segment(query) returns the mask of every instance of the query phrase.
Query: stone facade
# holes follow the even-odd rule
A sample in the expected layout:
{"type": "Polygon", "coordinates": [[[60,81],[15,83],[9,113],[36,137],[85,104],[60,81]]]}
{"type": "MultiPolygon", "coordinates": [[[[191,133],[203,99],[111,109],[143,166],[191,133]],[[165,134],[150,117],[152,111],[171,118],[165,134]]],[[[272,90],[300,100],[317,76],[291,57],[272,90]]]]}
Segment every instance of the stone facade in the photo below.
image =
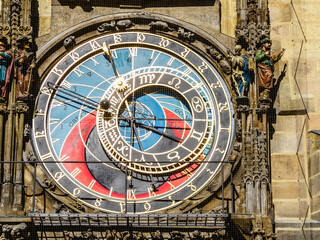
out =
{"type": "MultiPolygon", "coordinates": [[[[317,18],[320,5],[318,0],[297,0],[293,1],[285,0],[271,0],[267,1],[257,0],[258,9],[267,2],[269,10],[270,37],[272,41],[272,50],[275,54],[285,47],[286,51],[281,61],[275,67],[274,75],[277,81],[281,81],[279,88],[272,104],[273,111],[268,112],[270,124],[266,132],[270,134],[270,154],[270,174],[271,184],[269,204],[267,212],[272,209],[268,219],[274,220],[275,232],[279,240],[296,239],[320,239],[320,139],[319,133],[320,127],[320,83],[318,75],[320,74],[320,51],[318,46],[320,23],[317,18]]],[[[65,31],[83,22],[100,16],[118,13],[135,12],[143,11],[168,16],[196,26],[200,28],[221,42],[229,50],[234,51],[236,36],[236,27],[246,10],[245,1],[236,0],[214,1],[199,1],[198,5],[188,1],[175,2],[171,1],[155,4],[149,3],[145,5],[138,1],[131,1],[127,3],[111,4],[98,1],[97,5],[91,4],[92,1],[80,1],[76,4],[66,0],[43,0],[41,1],[32,1],[33,16],[32,20],[35,39],[39,55],[46,51],[49,41],[60,34],[62,39],[69,36],[62,36],[65,31]]],[[[27,196],[25,200],[25,210],[21,210],[22,202],[15,198],[16,212],[36,210],[43,213],[45,206],[48,212],[55,212],[70,213],[61,206],[53,206],[54,199],[48,194],[42,195],[43,188],[48,189],[53,187],[50,182],[35,184],[36,190],[31,187],[34,179],[32,166],[25,170],[24,178],[25,192],[27,196]],[[35,191],[36,204],[32,202],[32,196],[35,191]]],[[[274,239],[274,235],[266,234],[261,226],[264,221],[258,213],[249,211],[256,217],[253,222],[241,219],[234,219],[242,228],[242,233],[250,240],[249,234],[256,239],[274,239]]],[[[235,177],[236,189],[241,195],[236,201],[236,210],[240,213],[246,212],[242,179],[243,175],[239,174],[235,177]]],[[[87,233],[81,233],[78,237],[69,233],[63,234],[70,239],[95,239],[88,228],[83,231],[87,233]]],[[[218,213],[222,211],[222,207],[213,201],[204,206],[203,211],[218,213]]],[[[21,230],[24,234],[25,225],[11,225],[0,235],[12,239],[21,239],[16,236],[10,238],[9,232],[16,228],[21,230]]],[[[168,233],[167,239],[184,239],[179,234],[168,233]]],[[[46,71],[46,66],[38,68],[40,76],[46,71]]],[[[33,149],[25,149],[24,158],[33,158],[26,153],[33,149]]],[[[197,237],[196,233],[189,238],[196,239],[205,239],[197,237]]],[[[72,210],[80,212],[79,206],[75,206],[72,210]]],[[[244,171],[244,167],[240,166],[240,172],[244,171]]],[[[230,191],[232,186],[228,186],[226,191],[230,191]]],[[[213,235],[206,238],[217,239],[213,235]]],[[[20,132],[24,129],[20,123],[20,132]]],[[[142,237],[134,236],[135,240],[142,237]]],[[[4,192],[7,186],[2,186],[4,192]]],[[[9,196],[8,201],[14,201],[9,196]]],[[[226,197],[232,198],[229,193],[226,197]]],[[[14,191],[9,185],[9,190],[14,191]]],[[[194,213],[200,213],[193,209],[194,213]]]]}
{"type": "Polygon", "coordinates": [[[318,1],[269,1],[271,25],[271,37],[275,51],[286,47],[286,52],[276,71],[279,77],[285,64],[287,64],[286,76],[281,83],[278,96],[275,104],[278,114],[273,125],[275,131],[271,143],[272,179],[273,202],[275,207],[275,214],[276,228],[279,239],[305,239],[319,239],[319,217],[318,212],[319,193],[316,189],[319,183],[315,184],[319,172],[316,166],[319,160],[317,140],[319,136],[311,131],[320,129],[319,120],[320,108],[319,89],[320,85],[317,67],[319,60],[319,49],[317,45],[319,35],[316,30],[320,27],[319,21],[316,20],[316,10],[319,6],[318,1]]]}

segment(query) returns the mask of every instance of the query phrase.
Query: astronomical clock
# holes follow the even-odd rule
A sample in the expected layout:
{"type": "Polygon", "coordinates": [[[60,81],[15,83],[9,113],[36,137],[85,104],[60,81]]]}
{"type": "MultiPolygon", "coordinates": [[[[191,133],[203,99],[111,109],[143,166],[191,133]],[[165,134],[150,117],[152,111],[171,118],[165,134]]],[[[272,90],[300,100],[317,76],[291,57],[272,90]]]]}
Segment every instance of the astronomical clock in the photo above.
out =
{"type": "Polygon", "coordinates": [[[121,14],[98,18],[81,24],[61,34],[46,44],[47,49],[38,56],[44,70],[37,91],[32,120],[31,146],[45,176],[62,192],[69,197],[61,201],[68,205],[73,202],[95,211],[110,213],[156,213],[167,212],[196,197],[207,198],[211,196],[206,189],[215,182],[230,154],[234,141],[235,131],[234,110],[229,87],[229,68],[225,48],[212,37],[191,25],[181,23],[174,19],[145,13],[121,14]]]}

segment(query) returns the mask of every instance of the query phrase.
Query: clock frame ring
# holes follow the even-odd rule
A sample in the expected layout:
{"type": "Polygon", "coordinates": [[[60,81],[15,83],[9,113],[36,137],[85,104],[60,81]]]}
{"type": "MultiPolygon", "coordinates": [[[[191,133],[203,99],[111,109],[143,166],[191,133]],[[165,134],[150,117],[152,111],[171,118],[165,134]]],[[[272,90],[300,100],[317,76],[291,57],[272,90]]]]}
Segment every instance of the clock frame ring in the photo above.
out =
{"type": "MultiPolygon", "coordinates": [[[[136,32],[146,33],[147,36],[158,35],[160,40],[162,39],[171,39],[181,45],[188,46],[191,51],[195,51],[200,52],[201,56],[205,56],[205,50],[208,45],[204,45],[201,41],[204,37],[200,36],[195,41],[195,43],[191,43],[186,40],[186,42],[182,41],[175,35],[177,34],[174,30],[166,31],[165,30],[161,31],[157,30],[153,31],[149,34],[146,28],[150,23],[150,21],[157,19],[153,14],[151,19],[149,14],[147,19],[146,15],[134,13],[133,15],[136,17],[135,20],[143,18],[144,20],[148,19],[145,24],[141,24],[141,26],[135,23],[133,27],[128,27],[128,29],[120,29],[116,28],[103,34],[97,33],[97,30],[93,31],[92,36],[99,36],[102,38],[103,35],[110,36],[116,36],[116,34],[121,34],[123,35],[127,34],[131,35],[136,32]],[[201,46],[200,50],[198,46],[201,46]]],[[[84,36],[75,37],[80,40],[78,45],[78,43],[72,48],[67,51],[62,46],[58,48],[61,44],[62,41],[58,42],[59,43],[53,47],[58,49],[55,54],[60,57],[55,58],[57,59],[61,59],[65,58],[67,53],[74,50],[71,50],[82,44],[85,44],[86,41],[89,42],[94,38],[90,37],[87,37],[91,34],[86,34],[84,38],[84,36]],[[62,52],[62,54],[58,53],[62,52]]],[[[58,64],[58,60],[51,62],[51,64],[43,60],[45,59],[47,53],[43,53],[40,59],[41,65],[39,69],[42,70],[43,76],[47,75],[50,68],[49,66],[56,65],[58,64]]],[[[224,74],[222,70],[219,70],[219,63],[213,61],[209,57],[204,58],[217,70],[219,75],[222,76],[220,80],[222,81],[227,91],[228,87],[226,83],[225,85],[225,80],[221,80],[224,78],[228,78],[227,74],[224,74]]],[[[230,119],[230,131],[232,131],[230,137],[229,146],[224,150],[225,156],[229,155],[232,148],[233,141],[234,137],[234,131],[235,127],[234,120],[230,119]]],[[[118,16],[113,16],[113,19],[118,19],[118,21],[122,21],[119,14],[118,16]]],[[[177,26],[175,23],[169,22],[170,28],[177,26]]],[[[97,198],[94,204],[100,204],[100,198],[97,198]]],[[[221,54],[225,53],[219,47],[216,48],[221,54]]],[[[159,211],[167,211],[169,208],[166,207],[159,211]]],[[[231,102],[229,102],[229,107],[233,107],[231,102]]],[[[149,208],[149,206],[144,205],[144,209],[149,208]]],[[[82,32],[86,30],[78,31],[74,32],[77,33],[82,32]]],[[[130,22],[134,20],[134,18],[130,18],[130,22]]],[[[126,16],[125,14],[121,14],[122,17],[126,16]]],[[[161,16],[161,20],[166,17],[161,16]]],[[[98,25],[96,22],[94,25],[98,25]]],[[[223,105],[220,110],[223,109],[223,105]]],[[[39,53],[41,54],[42,49],[39,53]]],[[[53,177],[57,179],[54,175],[53,177]]],[[[99,209],[97,205],[97,209],[99,209]]]]}

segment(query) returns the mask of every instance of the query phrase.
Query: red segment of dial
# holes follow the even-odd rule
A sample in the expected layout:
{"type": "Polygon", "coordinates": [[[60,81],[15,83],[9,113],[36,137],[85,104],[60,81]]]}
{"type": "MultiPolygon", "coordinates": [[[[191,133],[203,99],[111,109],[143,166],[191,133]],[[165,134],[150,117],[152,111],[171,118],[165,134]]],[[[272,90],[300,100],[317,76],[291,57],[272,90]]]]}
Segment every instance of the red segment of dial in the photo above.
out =
{"type": "MultiPolygon", "coordinates": [[[[190,132],[190,127],[185,120],[178,121],[176,120],[167,120],[167,123],[172,130],[176,137],[183,139],[186,139],[190,132]]],[[[167,119],[181,119],[181,117],[180,117],[171,111],[165,108],[164,107],[164,111],[167,119]]]]}
{"type": "Polygon", "coordinates": [[[72,175],[75,171],[75,169],[79,169],[76,172],[80,172],[74,177],[77,181],[87,187],[91,186],[90,187],[92,190],[102,194],[108,195],[111,192],[96,181],[92,186],[92,184],[95,179],[90,172],[85,161],[85,144],[91,131],[95,127],[96,123],[96,112],[93,112],[81,120],[72,130],[69,134],[62,148],[60,157],[65,156],[65,155],[70,156],[63,165],[68,172],[72,175]],[[72,163],[72,161],[76,161],[77,163],[72,163]],[[83,161],[85,163],[78,163],[83,161]]]}
{"type": "MultiPolygon", "coordinates": [[[[98,182],[94,178],[87,167],[85,159],[85,145],[90,133],[96,124],[96,112],[93,112],[81,120],[72,130],[69,134],[62,148],[60,156],[70,156],[63,165],[67,171],[71,174],[76,170],[81,172],[74,177],[80,183],[98,193],[108,196],[123,199],[125,199],[125,194],[121,194],[114,192],[112,192],[104,187],[98,182]],[[78,163],[72,163],[72,161],[76,162],[78,163]]],[[[199,164],[194,164],[185,170],[170,176],[168,181],[155,190],[155,194],[158,195],[163,194],[176,188],[188,180],[191,174],[193,175],[197,170],[199,164]]],[[[179,128],[190,128],[185,121],[168,121],[168,125],[173,128],[177,128],[179,129],[173,129],[175,135],[180,138],[186,138],[190,132],[188,129],[181,132],[179,128]]],[[[180,119],[177,115],[168,110],[165,111],[167,119],[180,119]]],[[[136,195],[136,199],[142,199],[150,197],[148,192],[136,195]]]]}

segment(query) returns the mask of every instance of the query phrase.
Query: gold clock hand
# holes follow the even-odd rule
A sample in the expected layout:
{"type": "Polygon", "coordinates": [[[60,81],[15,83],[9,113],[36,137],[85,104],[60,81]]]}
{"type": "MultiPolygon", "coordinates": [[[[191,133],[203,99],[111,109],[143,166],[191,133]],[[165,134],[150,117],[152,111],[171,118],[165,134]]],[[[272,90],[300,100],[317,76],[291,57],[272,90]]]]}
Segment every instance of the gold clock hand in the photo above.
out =
{"type": "MultiPolygon", "coordinates": [[[[184,140],[180,138],[175,136],[170,135],[153,127],[151,127],[142,123],[138,122],[136,122],[136,124],[142,127],[150,130],[154,132],[159,134],[176,141],[178,142],[182,142],[184,140]]],[[[130,118],[124,117],[121,118],[125,120],[127,121],[130,121],[130,118]]]]}
{"type": "Polygon", "coordinates": [[[78,93],[71,91],[68,89],[61,86],[57,86],[52,84],[53,83],[48,83],[48,88],[54,90],[58,90],[63,93],[74,98],[81,99],[86,103],[88,103],[92,105],[97,108],[99,105],[99,103],[78,93]],[[50,86],[51,85],[53,86],[50,86]]]}
{"type": "Polygon", "coordinates": [[[107,42],[103,42],[102,50],[103,50],[111,64],[113,68],[116,78],[119,78],[119,75],[116,69],[115,65],[113,61],[112,55],[109,47],[106,43],[107,42]]]}
{"type": "Polygon", "coordinates": [[[137,138],[138,143],[141,151],[144,151],[140,140],[140,136],[138,134],[135,123],[135,120],[133,120],[131,110],[130,112],[130,108],[126,99],[125,103],[129,116],[131,120],[130,119],[131,131],[131,137],[130,141],[132,145],[133,141],[133,131],[134,131],[137,138]]]}

